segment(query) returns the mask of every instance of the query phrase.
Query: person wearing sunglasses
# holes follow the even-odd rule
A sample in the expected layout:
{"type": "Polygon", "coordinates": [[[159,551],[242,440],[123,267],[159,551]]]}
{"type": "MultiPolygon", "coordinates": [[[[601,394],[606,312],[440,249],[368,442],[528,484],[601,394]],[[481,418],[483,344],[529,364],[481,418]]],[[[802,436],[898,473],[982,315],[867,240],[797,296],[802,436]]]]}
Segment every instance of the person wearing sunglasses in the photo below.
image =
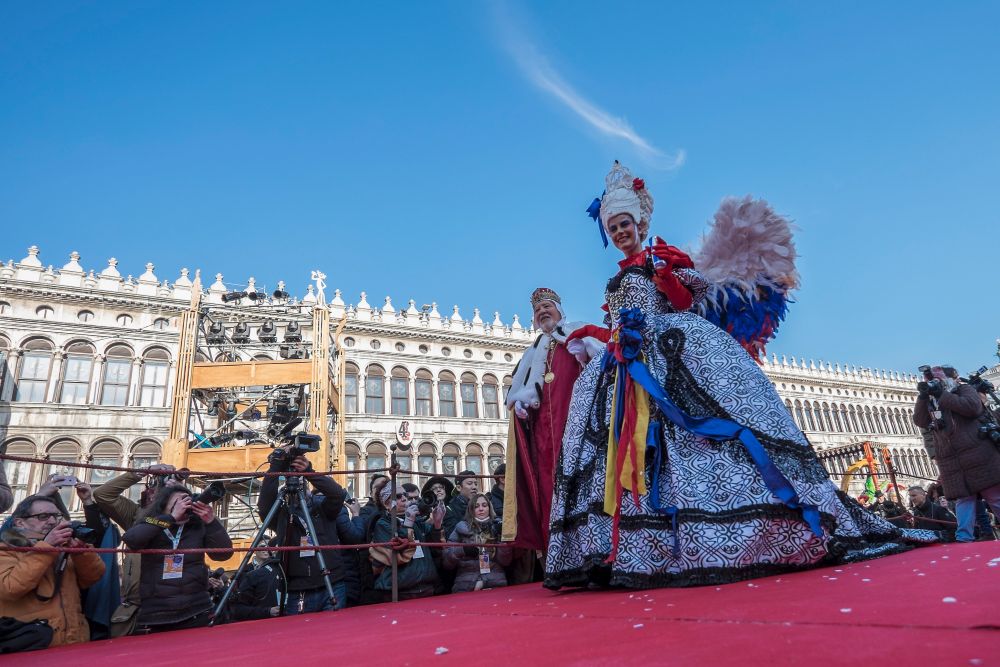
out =
{"type": "Polygon", "coordinates": [[[26,623],[44,620],[53,630],[51,646],[89,641],[90,632],[81,607],[81,589],[86,589],[99,580],[105,571],[105,564],[96,553],[63,554],[60,548],[91,547],[73,536],[73,529],[50,497],[35,495],[20,501],[12,515],[12,524],[0,537],[5,545],[20,547],[32,547],[31,551],[0,551],[0,616],[11,617],[26,623]]]}

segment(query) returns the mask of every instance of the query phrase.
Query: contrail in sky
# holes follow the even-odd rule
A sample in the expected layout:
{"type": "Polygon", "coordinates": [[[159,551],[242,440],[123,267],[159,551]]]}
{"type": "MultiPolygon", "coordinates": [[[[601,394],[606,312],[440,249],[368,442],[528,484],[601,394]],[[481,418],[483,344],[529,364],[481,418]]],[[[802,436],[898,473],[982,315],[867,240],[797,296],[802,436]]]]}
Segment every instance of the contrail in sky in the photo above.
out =
{"type": "Polygon", "coordinates": [[[683,165],[686,156],[683,148],[671,155],[665,153],[650,143],[636,132],[625,119],[614,116],[585,98],[556,71],[541,52],[523,34],[504,10],[500,8],[500,3],[494,3],[494,11],[502,45],[512,57],[524,75],[537,87],[558,100],[594,128],[606,135],[625,140],[633,146],[641,157],[653,166],[662,169],[676,169],[683,165]]]}

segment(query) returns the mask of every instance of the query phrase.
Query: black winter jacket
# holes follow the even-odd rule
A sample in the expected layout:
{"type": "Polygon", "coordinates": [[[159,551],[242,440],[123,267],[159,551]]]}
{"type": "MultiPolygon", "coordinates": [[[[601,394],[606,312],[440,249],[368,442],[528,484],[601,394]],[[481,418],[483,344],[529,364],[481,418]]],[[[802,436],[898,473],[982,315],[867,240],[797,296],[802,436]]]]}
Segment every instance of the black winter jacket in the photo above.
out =
{"type": "MultiPolygon", "coordinates": [[[[141,602],[138,618],[139,625],[158,625],[171,624],[186,620],[212,608],[211,596],[208,591],[208,572],[204,554],[184,554],[181,578],[163,579],[165,558],[172,557],[161,555],[142,555],[139,590],[141,602]]],[[[206,525],[196,518],[189,519],[181,528],[169,514],[163,514],[137,523],[124,534],[123,541],[132,549],[171,549],[174,545],[164,532],[165,528],[174,534],[181,530],[181,536],[177,548],[232,548],[232,541],[219,520],[214,520],[206,525]]],[[[212,560],[223,561],[231,557],[233,551],[207,554],[212,560]]]]}
{"type": "Polygon", "coordinates": [[[280,605],[280,598],[284,583],[279,559],[272,559],[264,562],[241,578],[237,589],[232,596],[232,601],[229,605],[229,618],[233,621],[239,621],[269,618],[271,608],[280,605]]]}
{"type": "MultiPolygon", "coordinates": [[[[347,495],[345,489],[327,476],[308,477],[306,482],[315,488],[317,495],[309,496],[309,511],[317,533],[316,539],[320,545],[339,545],[335,525],[336,519],[343,507],[347,495]]],[[[322,571],[314,551],[312,556],[303,556],[301,551],[290,551],[288,557],[287,576],[289,593],[317,589],[324,586],[322,571]]],[[[270,524],[270,528],[277,536],[277,544],[294,546],[302,544],[307,533],[304,527],[304,518],[297,517],[290,522],[287,507],[282,507],[270,524]]],[[[262,485],[258,503],[258,510],[263,520],[278,496],[279,482],[278,476],[266,476],[262,485]]],[[[340,559],[331,557],[332,551],[326,551],[323,556],[331,576],[331,583],[335,584],[343,580],[344,574],[340,559]]],[[[289,463],[285,461],[271,461],[269,472],[285,472],[289,463]]],[[[302,551],[309,551],[307,546],[302,551]]]]}

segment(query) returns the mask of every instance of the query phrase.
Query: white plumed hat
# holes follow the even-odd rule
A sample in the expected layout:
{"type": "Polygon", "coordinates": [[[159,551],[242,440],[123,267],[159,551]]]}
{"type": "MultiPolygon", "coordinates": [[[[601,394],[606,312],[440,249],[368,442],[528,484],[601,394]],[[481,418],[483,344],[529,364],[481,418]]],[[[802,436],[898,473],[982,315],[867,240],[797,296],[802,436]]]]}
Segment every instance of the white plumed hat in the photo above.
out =
{"type": "Polygon", "coordinates": [[[628,168],[616,161],[605,180],[606,184],[605,192],[600,205],[600,215],[602,223],[606,226],[609,219],[618,214],[625,213],[630,214],[637,225],[641,222],[649,223],[653,210],[653,199],[646,189],[642,179],[634,178],[628,168]]]}

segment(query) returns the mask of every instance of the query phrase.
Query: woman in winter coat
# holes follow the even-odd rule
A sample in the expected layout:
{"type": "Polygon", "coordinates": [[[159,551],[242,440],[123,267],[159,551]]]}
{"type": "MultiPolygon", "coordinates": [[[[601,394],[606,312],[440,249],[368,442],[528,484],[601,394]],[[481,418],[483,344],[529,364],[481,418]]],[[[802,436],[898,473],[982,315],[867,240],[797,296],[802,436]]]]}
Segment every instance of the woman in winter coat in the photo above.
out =
{"type": "Polygon", "coordinates": [[[506,568],[511,563],[512,549],[491,547],[488,545],[498,543],[500,538],[500,526],[488,495],[480,493],[474,496],[469,503],[464,520],[458,523],[449,538],[449,542],[461,542],[467,545],[463,547],[449,547],[445,549],[444,562],[446,568],[457,570],[453,592],[465,592],[507,586],[506,568]]]}
{"type": "MultiPolygon", "coordinates": [[[[209,625],[212,603],[208,588],[208,569],[205,564],[205,554],[143,554],[141,564],[139,593],[141,600],[137,634],[141,634],[209,625]]],[[[232,541],[208,504],[194,501],[190,490],[185,487],[169,486],[160,489],[149,506],[140,513],[137,523],[124,534],[123,540],[132,549],[155,549],[232,548],[232,541]]],[[[223,561],[231,557],[232,551],[207,554],[212,560],[223,561]]]]}

